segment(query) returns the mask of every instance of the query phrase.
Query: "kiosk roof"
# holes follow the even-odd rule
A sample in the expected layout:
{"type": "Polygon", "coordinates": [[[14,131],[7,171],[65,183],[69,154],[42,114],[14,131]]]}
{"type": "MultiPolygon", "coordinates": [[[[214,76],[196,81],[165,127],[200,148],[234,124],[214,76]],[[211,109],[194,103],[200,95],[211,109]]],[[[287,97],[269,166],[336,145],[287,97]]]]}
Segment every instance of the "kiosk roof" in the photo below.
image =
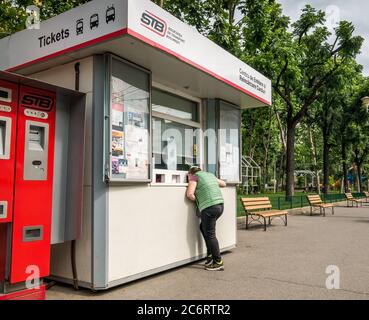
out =
{"type": "Polygon", "coordinates": [[[211,98],[220,98],[247,108],[271,105],[272,101],[271,81],[261,74],[199,33],[196,29],[182,22],[149,0],[94,0],[41,23],[40,29],[31,30],[27,29],[0,40],[0,69],[27,75],[95,54],[110,52],[129,60],[152,71],[153,82],[159,82],[190,94],[211,98]]]}

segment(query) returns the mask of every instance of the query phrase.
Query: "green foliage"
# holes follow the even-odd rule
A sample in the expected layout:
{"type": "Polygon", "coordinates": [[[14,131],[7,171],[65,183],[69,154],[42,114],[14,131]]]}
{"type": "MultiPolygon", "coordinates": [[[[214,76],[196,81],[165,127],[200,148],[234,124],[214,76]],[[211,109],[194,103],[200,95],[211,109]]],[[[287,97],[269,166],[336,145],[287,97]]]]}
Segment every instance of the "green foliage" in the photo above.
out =
{"type": "MultiPolygon", "coordinates": [[[[262,167],[262,184],[269,183],[274,177],[274,169],[278,171],[276,175],[279,184],[283,184],[283,175],[287,174],[289,185],[291,185],[291,171],[298,169],[318,170],[328,168],[328,182],[332,186],[332,177],[339,179],[342,175],[342,164],[346,163],[348,168],[360,166],[364,174],[369,173],[369,142],[367,133],[369,128],[368,115],[361,105],[361,98],[369,95],[369,80],[362,75],[362,68],[355,61],[364,40],[359,36],[355,36],[355,26],[347,21],[341,21],[332,34],[325,26],[325,13],[308,5],[304,7],[298,20],[291,24],[290,18],[283,15],[281,4],[276,0],[152,0],[175,16],[194,27],[201,33],[270,78],[273,84],[273,107],[248,110],[244,111],[242,116],[243,154],[252,156],[262,167]],[[324,146],[328,146],[330,165],[324,166],[327,161],[323,156],[324,146]],[[344,151],[348,155],[343,159],[344,151]]],[[[25,9],[28,5],[35,4],[40,1],[24,0],[4,1],[0,1],[0,38],[24,28],[26,16],[25,9]]],[[[85,0],[44,0],[42,3],[41,18],[46,19],[89,1],[85,0]]]]}
{"type": "Polygon", "coordinates": [[[80,5],[90,1],[91,0],[62,0],[58,1],[52,0],[5,0],[0,3],[0,38],[21,30],[25,28],[25,24],[27,16],[26,11],[27,6],[34,5],[39,5],[41,9],[40,13],[41,15],[41,19],[44,20],[64,12],[73,8],[80,5]]]}

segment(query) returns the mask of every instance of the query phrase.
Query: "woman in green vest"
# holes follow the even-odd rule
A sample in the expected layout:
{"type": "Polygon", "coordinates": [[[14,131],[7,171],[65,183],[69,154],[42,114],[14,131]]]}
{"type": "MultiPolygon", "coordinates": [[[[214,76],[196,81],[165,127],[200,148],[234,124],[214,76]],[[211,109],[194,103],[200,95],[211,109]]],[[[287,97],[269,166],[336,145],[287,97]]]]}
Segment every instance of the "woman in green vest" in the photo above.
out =
{"type": "Polygon", "coordinates": [[[201,171],[200,167],[191,167],[188,173],[189,181],[187,192],[187,198],[197,203],[197,207],[201,214],[201,220],[200,229],[206,243],[207,249],[207,258],[205,264],[205,269],[209,271],[224,271],[224,264],[220,253],[219,244],[216,235],[216,221],[222,216],[224,209],[224,200],[220,188],[226,186],[225,182],[216,178],[213,174],[201,171]]]}

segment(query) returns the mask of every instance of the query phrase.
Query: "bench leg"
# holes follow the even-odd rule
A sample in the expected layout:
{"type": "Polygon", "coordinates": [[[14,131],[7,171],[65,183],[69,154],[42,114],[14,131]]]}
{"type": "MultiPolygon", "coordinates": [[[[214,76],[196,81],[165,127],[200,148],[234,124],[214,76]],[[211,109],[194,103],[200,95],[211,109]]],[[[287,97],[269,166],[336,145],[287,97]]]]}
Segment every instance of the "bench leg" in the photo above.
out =
{"type": "Polygon", "coordinates": [[[269,219],[268,224],[271,225],[271,218],[269,216],[269,219]]]}
{"type": "Polygon", "coordinates": [[[264,221],[264,231],[266,231],[267,230],[267,226],[266,219],[267,218],[263,217],[264,221]]]}
{"type": "Polygon", "coordinates": [[[326,214],[326,210],[327,209],[323,208],[324,215],[323,215],[325,218],[326,214]]]}
{"type": "Polygon", "coordinates": [[[285,215],[285,226],[289,225],[288,224],[288,215],[285,215]]]}
{"type": "Polygon", "coordinates": [[[246,230],[250,229],[249,228],[249,215],[246,215],[246,230]]]}
{"type": "Polygon", "coordinates": [[[311,205],[310,210],[310,216],[312,216],[312,213],[313,209],[311,205]]]}
{"type": "Polygon", "coordinates": [[[334,205],[332,208],[332,215],[334,215],[334,205]]]}

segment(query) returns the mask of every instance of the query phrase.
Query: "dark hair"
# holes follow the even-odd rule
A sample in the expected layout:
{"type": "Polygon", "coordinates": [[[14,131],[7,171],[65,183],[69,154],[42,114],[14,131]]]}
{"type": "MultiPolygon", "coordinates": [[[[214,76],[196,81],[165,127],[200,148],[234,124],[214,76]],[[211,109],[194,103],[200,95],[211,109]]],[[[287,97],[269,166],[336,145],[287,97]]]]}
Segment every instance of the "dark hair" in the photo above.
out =
{"type": "Polygon", "coordinates": [[[192,175],[196,174],[196,173],[201,171],[201,168],[196,166],[194,166],[190,168],[188,173],[192,175]]]}

